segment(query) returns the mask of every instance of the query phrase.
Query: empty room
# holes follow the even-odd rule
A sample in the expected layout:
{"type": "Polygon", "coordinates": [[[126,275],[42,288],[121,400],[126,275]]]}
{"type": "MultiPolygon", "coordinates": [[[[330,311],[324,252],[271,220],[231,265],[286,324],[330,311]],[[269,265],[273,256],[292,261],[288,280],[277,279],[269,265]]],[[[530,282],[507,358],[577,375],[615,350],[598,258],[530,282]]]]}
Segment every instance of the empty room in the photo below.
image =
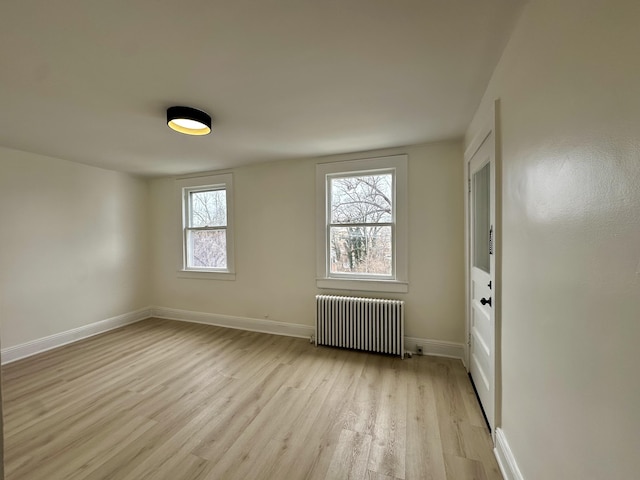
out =
{"type": "Polygon", "coordinates": [[[14,480],[190,480],[281,479],[456,480],[628,480],[640,476],[640,226],[640,3],[634,0],[441,0],[67,1],[5,1],[0,11],[0,315],[2,421],[0,479],[14,480]]]}

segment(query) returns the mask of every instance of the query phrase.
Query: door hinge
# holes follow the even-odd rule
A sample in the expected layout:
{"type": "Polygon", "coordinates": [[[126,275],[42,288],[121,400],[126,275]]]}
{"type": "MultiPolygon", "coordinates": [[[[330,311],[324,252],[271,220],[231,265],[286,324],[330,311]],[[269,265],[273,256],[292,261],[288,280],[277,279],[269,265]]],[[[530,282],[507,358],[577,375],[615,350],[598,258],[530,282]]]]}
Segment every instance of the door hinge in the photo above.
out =
{"type": "Polygon", "coordinates": [[[469,177],[468,182],[468,193],[471,193],[471,180],[469,177]]]}

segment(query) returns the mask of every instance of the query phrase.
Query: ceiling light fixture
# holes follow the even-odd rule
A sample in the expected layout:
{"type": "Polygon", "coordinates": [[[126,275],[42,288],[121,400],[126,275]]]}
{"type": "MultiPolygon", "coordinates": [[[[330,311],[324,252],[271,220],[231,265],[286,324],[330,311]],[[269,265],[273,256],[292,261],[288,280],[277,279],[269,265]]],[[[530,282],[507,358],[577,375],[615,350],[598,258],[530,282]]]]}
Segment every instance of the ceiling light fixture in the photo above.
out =
{"type": "Polygon", "coordinates": [[[191,107],[181,106],[174,106],[167,109],[167,125],[172,129],[180,133],[199,136],[211,133],[211,117],[206,113],[191,107]]]}

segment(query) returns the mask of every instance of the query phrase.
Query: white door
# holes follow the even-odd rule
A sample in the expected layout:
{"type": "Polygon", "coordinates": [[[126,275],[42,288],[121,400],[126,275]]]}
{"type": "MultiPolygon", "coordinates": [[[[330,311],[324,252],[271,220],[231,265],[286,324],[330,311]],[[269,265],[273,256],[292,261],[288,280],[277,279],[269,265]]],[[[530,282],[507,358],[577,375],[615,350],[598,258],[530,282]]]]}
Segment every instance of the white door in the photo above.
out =
{"type": "Polygon", "coordinates": [[[469,371],[490,427],[493,431],[495,410],[495,295],[495,234],[494,230],[495,210],[495,169],[494,136],[492,131],[484,140],[468,162],[469,184],[469,281],[469,371]]]}

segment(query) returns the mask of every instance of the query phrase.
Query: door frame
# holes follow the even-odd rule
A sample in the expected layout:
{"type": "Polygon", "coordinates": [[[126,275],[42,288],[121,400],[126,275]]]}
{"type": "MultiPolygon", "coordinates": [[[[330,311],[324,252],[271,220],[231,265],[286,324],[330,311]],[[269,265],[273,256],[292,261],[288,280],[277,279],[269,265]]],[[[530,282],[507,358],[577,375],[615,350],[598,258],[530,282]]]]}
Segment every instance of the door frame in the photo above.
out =
{"type": "Polygon", "coordinates": [[[501,425],[502,398],[501,339],[501,330],[502,266],[502,170],[501,139],[499,125],[499,114],[500,100],[496,99],[464,151],[464,177],[465,243],[465,325],[464,360],[465,368],[469,374],[470,367],[471,305],[470,301],[471,283],[471,243],[470,178],[469,173],[471,160],[487,138],[493,132],[495,172],[495,189],[493,237],[494,271],[493,299],[494,321],[494,405],[493,422],[491,434],[495,444],[495,432],[501,425]]]}

